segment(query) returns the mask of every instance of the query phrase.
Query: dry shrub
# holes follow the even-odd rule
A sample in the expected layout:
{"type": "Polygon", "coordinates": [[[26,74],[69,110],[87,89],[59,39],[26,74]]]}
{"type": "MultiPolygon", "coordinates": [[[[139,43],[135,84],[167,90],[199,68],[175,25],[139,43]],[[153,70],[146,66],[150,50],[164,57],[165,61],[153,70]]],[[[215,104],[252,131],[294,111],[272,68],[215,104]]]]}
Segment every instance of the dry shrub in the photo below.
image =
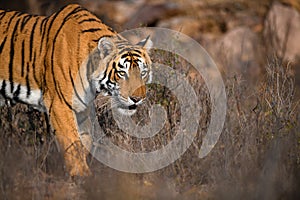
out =
{"type": "Polygon", "coordinates": [[[224,132],[221,137],[220,144],[225,146],[221,160],[218,170],[223,172],[219,176],[214,179],[219,183],[216,191],[217,199],[297,199],[299,192],[297,189],[299,185],[299,162],[299,145],[298,147],[299,136],[297,130],[299,126],[298,121],[299,110],[298,103],[294,100],[295,90],[294,78],[291,72],[291,68],[289,64],[283,64],[280,60],[273,58],[266,67],[265,76],[261,79],[257,88],[249,88],[248,84],[236,76],[227,83],[228,101],[228,105],[227,120],[225,124],[224,132]]]}
{"type": "MultiPolygon", "coordinates": [[[[153,61],[167,64],[186,76],[198,96],[201,109],[200,120],[197,136],[190,147],[180,159],[163,169],[148,174],[127,174],[113,170],[92,159],[90,163],[94,175],[80,182],[72,182],[63,172],[63,160],[55,143],[54,133],[49,129],[44,115],[23,105],[18,104],[13,108],[6,106],[0,109],[1,114],[0,121],[1,130],[0,151],[0,196],[4,199],[69,199],[96,199],[100,197],[111,199],[122,198],[141,199],[197,199],[201,198],[212,199],[294,199],[299,198],[299,162],[300,158],[298,125],[299,109],[294,98],[295,90],[293,74],[290,65],[284,64],[277,59],[272,59],[266,67],[265,75],[260,81],[258,86],[251,86],[239,76],[231,77],[225,79],[228,102],[227,116],[222,134],[217,144],[207,157],[199,159],[198,154],[210,120],[211,107],[209,93],[203,80],[188,63],[181,58],[165,52],[153,52],[153,61]]],[[[165,87],[153,84],[148,89],[147,100],[132,119],[142,124],[149,122],[148,109],[152,103],[160,103],[166,111],[167,119],[164,127],[155,137],[148,139],[141,139],[130,136],[119,129],[114,121],[109,105],[98,104],[98,117],[99,123],[106,134],[115,144],[129,151],[136,152],[158,149],[170,142],[176,133],[176,127],[180,121],[180,106],[175,96],[165,87]]]]}

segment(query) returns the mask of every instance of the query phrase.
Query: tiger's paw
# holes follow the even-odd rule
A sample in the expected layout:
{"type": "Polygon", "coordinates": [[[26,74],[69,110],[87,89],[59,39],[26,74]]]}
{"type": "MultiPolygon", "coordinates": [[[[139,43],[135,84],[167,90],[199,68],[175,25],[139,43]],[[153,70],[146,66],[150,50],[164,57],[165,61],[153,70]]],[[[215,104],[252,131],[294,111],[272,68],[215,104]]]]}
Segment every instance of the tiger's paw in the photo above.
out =
{"type": "Polygon", "coordinates": [[[71,168],[68,170],[71,177],[83,177],[90,176],[92,174],[86,162],[80,161],[82,162],[73,163],[71,168]]]}
{"type": "Polygon", "coordinates": [[[88,152],[82,145],[80,141],[76,141],[78,142],[74,142],[68,149],[67,148],[64,155],[65,161],[65,165],[68,172],[71,177],[76,176],[87,176],[91,175],[91,172],[88,165],[86,161],[86,157],[88,153],[88,152]]]}

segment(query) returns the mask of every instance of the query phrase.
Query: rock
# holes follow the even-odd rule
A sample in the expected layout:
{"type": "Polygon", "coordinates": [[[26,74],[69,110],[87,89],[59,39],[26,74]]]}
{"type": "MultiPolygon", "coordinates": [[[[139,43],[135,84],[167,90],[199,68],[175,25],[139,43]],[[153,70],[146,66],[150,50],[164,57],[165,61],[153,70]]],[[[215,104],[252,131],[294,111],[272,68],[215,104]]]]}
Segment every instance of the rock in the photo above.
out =
{"type": "Polygon", "coordinates": [[[199,20],[195,19],[191,17],[185,16],[178,16],[163,20],[162,20],[156,25],[159,27],[168,28],[173,30],[178,31],[189,36],[194,38],[198,38],[200,33],[199,28],[200,30],[200,24],[199,20]]]}
{"type": "Polygon", "coordinates": [[[141,1],[105,1],[101,3],[97,10],[97,13],[99,16],[100,12],[102,16],[106,16],[109,20],[113,22],[113,24],[117,24],[118,26],[122,26],[133,17],[134,13],[136,13],[139,7],[144,4],[144,0],[139,0],[141,1]],[[112,12],[108,12],[109,9],[112,12]]]}
{"type": "Polygon", "coordinates": [[[260,74],[260,68],[262,61],[262,50],[259,39],[257,34],[247,27],[239,27],[230,31],[220,38],[215,41],[212,45],[208,46],[208,50],[211,54],[214,61],[216,62],[218,67],[224,72],[226,76],[230,76],[238,74],[242,74],[244,78],[249,79],[256,77],[260,74]]]}
{"type": "Polygon", "coordinates": [[[264,37],[268,51],[268,53],[272,55],[274,52],[280,58],[290,61],[300,61],[300,14],[294,8],[288,7],[278,3],[274,3],[267,15],[264,26],[264,37]]]}
{"type": "Polygon", "coordinates": [[[148,26],[155,26],[158,21],[178,14],[182,12],[179,8],[178,4],[165,2],[167,3],[153,4],[145,3],[139,7],[129,20],[125,23],[124,28],[130,29],[131,28],[136,28],[138,27],[147,25],[148,26]]]}
{"type": "Polygon", "coordinates": [[[96,15],[101,17],[106,22],[117,30],[119,31],[121,30],[135,28],[147,25],[148,26],[154,26],[159,20],[173,16],[181,12],[181,9],[177,8],[180,7],[175,3],[171,3],[165,2],[161,3],[157,3],[150,1],[141,0],[139,1],[108,1],[100,2],[98,6],[94,6],[94,9],[90,8],[96,15]]]}

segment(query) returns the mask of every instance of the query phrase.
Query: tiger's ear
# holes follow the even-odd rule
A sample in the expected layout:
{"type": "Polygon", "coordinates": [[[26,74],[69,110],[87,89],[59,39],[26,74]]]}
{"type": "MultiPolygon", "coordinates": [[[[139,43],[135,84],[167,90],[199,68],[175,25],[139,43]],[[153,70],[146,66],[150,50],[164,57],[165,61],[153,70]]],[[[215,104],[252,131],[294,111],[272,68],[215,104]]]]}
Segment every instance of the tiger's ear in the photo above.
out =
{"type": "Polygon", "coordinates": [[[146,39],[144,39],[137,43],[137,45],[141,46],[147,50],[148,51],[152,48],[153,44],[153,43],[150,38],[150,34],[146,39]]]}
{"type": "Polygon", "coordinates": [[[102,60],[103,59],[114,51],[116,47],[115,46],[114,42],[113,41],[110,37],[102,37],[98,42],[98,48],[100,52],[100,56],[102,60]]]}

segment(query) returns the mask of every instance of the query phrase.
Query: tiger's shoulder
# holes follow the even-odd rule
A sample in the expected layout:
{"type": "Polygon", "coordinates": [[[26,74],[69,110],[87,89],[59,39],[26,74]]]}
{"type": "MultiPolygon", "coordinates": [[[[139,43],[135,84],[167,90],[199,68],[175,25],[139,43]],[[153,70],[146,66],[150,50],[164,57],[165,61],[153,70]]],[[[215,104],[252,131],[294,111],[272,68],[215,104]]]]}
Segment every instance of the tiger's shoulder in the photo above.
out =
{"type": "Polygon", "coordinates": [[[49,20],[61,21],[61,25],[65,24],[66,23],[70,20],[77,26],[81,28],[81,32],[84,33],[96,33],[100,31],[104,32],[107,31],[110,33],[112,32],[116,33],[113,29],[103,23],[97,16],[80,5],[76,4],[70,4],[66,6],[60,9],[60,10],[49,17],[49,20]]]}
{"type": "Polygon", "coordinates": [[[68,43],[73,44],[78,42],[85,45],[89,52],[96,47],[99,39],[104,36],[112,36],[118,33],[101,21],[96,15],[80,5],[76,4],[71,4],[62,8],[57,12],[48,17],[48,23],[49,37],[52,38],[59,33],[64,33],[59,35],[66,39],[68,43]]]}

